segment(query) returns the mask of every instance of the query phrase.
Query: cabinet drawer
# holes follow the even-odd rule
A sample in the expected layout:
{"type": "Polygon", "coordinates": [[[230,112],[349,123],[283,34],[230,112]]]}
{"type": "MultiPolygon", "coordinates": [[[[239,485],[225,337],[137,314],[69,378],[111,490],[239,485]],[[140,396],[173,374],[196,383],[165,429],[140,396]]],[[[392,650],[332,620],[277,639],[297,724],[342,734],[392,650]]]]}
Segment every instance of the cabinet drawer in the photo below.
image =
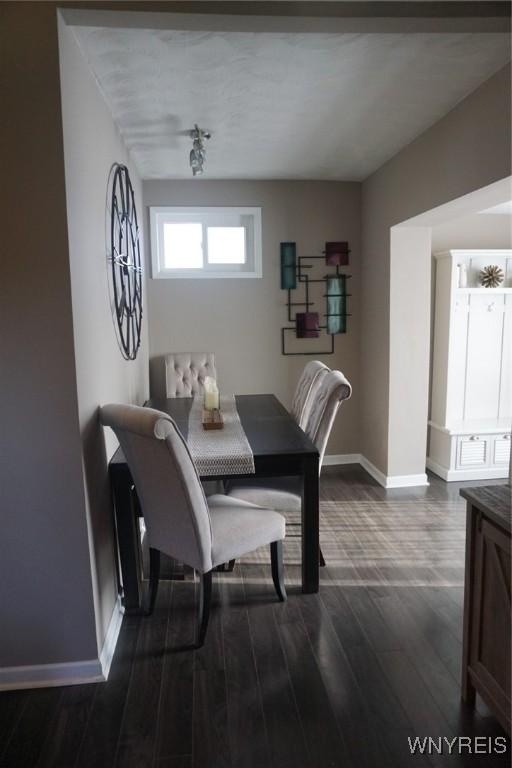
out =
{"type": "Polygon", "coordinates": [[[511,438],[510,434],[503,434],[505,435],[496,436],[493,442],[492,463],[498,465],[508,465],[510,458],[511,442],[511,438]]]}
{"type": "Polygon", "coordinates": [[[473,435],[469,436],[460,437],[458,441],[457,452],[457,468],[484,466],[488,465],[489,453],[489,441],[488,437],[480,435],[473,435]]]}

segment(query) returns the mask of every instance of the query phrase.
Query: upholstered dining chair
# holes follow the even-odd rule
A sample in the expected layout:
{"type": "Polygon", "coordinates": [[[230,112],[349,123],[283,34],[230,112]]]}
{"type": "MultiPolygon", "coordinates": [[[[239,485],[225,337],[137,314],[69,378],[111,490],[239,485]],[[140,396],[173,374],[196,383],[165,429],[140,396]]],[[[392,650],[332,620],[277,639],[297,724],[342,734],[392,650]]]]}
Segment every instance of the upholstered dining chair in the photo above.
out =
{"type": "Polygon", "coordinates": [[[213,353],[170,353],[164,356],[166,389],[167,398],[182,397],[190,397],[204,393],[204,381],[207,376],[217,380],[217,375],[213,353]]]}
{"type": "Polygon", "coordinates": [[[313,360],[306,364],[300,377],[292,401],[291,414],[302,429],[305,428],[316,393],[324,377],[330,370],[325,364],[317,360],[313,360]]]}
{"type": "MultiPolygon", "coordinates": [[[[338,409],[341,403],[351,397],[352,386],[341,372],[333,370],[325,374],[314,397],[304,430],[315,444],[319,452],[319,472],[321,469],[327,444],[338,409]]],[[[302,490],[300,478],[291,476],[290,478],[279,478],[235,480],[230,484],[228,494],[231,497],[285,513],[300,513],[302,505],[302,490]]],[[[321,565],[325,564],[322,553],[320,553],[321,565]]]]}
{"type": "Polygon", "coordinates": [[[213,569],[259,547],[270,544],[272,578],[280,601],[286,600],[282,554],[282,541],[285,535],[285,520],[281,514],[228,496],[216,495],[206,498],[187,446],[174,421],[165,413],[148,408],[126,405],[111,404],[101,407],[101,423],[114,431],[124,453],[134,481],[145,522],[150,554],[150,575],[147,605],[147,614],[152,612],[157,594],[161,551],[193,568],[200,574],[199,614],[196,647],[204,643],[209,617],[213,569]]]}

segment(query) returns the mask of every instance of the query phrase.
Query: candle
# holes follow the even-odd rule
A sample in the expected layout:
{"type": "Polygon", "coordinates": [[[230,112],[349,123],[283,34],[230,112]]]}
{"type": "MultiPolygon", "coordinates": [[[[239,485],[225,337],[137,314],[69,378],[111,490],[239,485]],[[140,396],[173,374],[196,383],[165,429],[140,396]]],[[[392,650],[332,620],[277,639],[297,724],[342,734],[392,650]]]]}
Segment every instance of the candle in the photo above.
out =
{"type": "Polygon", "coordinates": [[[204,396],[204,405],[205,409],[210,410],[219,409],[219,393],[217,389],[213,390],[205,391],[204,396]]]}
{"type": "Polygon", "coordinates": [[[219,409],[219,392],[216,383],[214,379],[210,377],[206,377],[204,384],[204,408],[207,410],[212,410],[219,409]]]}

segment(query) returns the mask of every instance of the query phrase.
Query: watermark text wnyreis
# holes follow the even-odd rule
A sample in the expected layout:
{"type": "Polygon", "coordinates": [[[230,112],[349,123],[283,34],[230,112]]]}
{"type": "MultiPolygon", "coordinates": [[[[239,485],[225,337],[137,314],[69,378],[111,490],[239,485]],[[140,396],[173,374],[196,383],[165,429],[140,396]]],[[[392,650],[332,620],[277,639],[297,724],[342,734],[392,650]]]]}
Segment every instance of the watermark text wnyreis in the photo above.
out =
{"type": "Polygon", "coordinates": [[[506,737],[497,736],[495,737],[477,736],[475,737],[457,736],[453,738],[443,737],[417,737],[408,737],[409,747],[411,754],[423,754],[427,755],[442,754],[503,754],[507,752],[507,741],[506,737]]]}

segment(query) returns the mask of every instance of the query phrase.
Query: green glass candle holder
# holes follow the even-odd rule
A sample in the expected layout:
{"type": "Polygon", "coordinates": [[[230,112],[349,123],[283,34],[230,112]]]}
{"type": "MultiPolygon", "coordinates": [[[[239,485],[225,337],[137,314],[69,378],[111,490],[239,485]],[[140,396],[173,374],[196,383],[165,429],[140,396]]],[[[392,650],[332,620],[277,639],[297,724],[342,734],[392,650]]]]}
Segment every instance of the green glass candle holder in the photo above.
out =
{"type": "Polygon", "coordinates": [[[296,242],[283,242],[280,244],[281,274],[281,289],[295,289],[297,282],[296,267],[297,263],[296,252],[296,242]]]}
{"type": "Polygon", "coordinates": [[[346,277],[342,275],[327,277],[326,305],[327,333],[333,335],[346,332],[346,277]]]}

